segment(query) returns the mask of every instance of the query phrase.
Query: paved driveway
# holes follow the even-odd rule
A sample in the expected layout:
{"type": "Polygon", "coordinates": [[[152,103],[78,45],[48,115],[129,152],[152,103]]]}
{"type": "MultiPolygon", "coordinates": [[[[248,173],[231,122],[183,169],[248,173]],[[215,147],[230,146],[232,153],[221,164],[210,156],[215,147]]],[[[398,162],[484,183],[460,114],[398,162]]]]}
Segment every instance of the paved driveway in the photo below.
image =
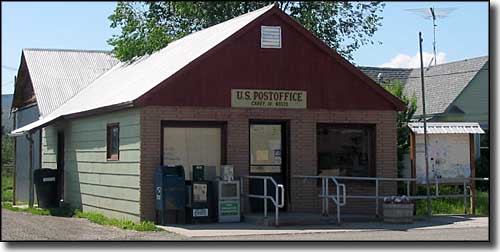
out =
{"type": "Polygon", "coordinates": [[[489,237],[488,221],[488,217],[452,216],[434,216],[429,223],[425,218],[410,224],[388,224],[380,221],[358,222],[347,222],[340,225],[291,226],[273,227],[265,227],[242,223],[208,224],[176,226],[162,227],[165,229],[183,235],[192,239],[211,240],[341,240],[345,241],[356,240],[444,240],[462,241],[466,240],[487,241],[489,237]]]}
{"type": "Polygon", "coordinates": [[[412,224],[386,224],[379,222],[357,223],[346,223],[339,226],[334,225],[328,226],[303,226],[265,227],[242,223],[211,224],[197,225],[188,225],[180,227],[164,227],[171,232],[139,232],[98,225],[84,219],[34,215],[25,213],[13,212],[2,208],[2,240],[6,241],[19,240],[170,240],[284,240],[417,240],[488,240],[488,217],[476,217],[472,218],[459,216],[434,217],[430,224],[424,221],[418,221],[412,224]]]}

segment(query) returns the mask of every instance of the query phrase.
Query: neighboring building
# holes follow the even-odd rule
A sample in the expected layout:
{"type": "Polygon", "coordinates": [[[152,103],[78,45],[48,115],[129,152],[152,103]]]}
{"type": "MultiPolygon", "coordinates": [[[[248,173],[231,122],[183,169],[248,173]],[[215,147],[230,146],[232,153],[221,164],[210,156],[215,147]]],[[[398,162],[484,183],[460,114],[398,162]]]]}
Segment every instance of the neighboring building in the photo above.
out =
{"type": "MultiPolygon", "coordinates": [[[[478,122],[484,130],[489,128],[488,119],[489,83],[488,67],[489,63],[488,56],[474,58],[432,66],[424,69],[424,74],[426,98],[426,112],[429,121],[438,122],[478,122]]],[[[362,71],[375,81],[387,84],[394,80],[398,80],[402,82],[406,94],[410,96],[415,95],[417,99],[417,109],[414,118],[418,119],[422,117],[421,80],[420,68],[411,69],[397,68],[359,67],[362,71]]]]}
{"type": "MultiPolygon", "coordinates": [[[[159,51],[130,62],[119,63],[43,118],[17,130],[12,134],[26,134],[43,128],[42,166],[64,170],[64,199],[73,206],[80,207],[85,211],[96,211],[110,216],[135,220],[155,220],[154,171],[161,164],[183,164],[187,179],[191,179],[192,165],[202,163],[219,174],[221,164],[234,165],[236,176],[259,175],[272,176],[285,187],[285,212],[320,212],[322,203],[318,195],[321,186],[315,181],[305,181],[294,176],[301,175],[336,174],[346,176],[396,177],[396,115],[405,105],[356,68],[277,7],[268,6],[195,33],[173,42],[159,51]],[[63,160],[64,168],[58,165],[56,159],[63,160]]],[[[342,213],[374,213],[375,205],[373,200],[349,199],[342,213]]],[[[348,194],[374,194],[375,184],[370,182],[346,182],[348,194]]],[[[381,195],[395,195],[397,188],[394,182],[381,183],[381,195]]],[[[245,198],[245,213],[257,209],[245,198]]],[[[257,186],[256,182],[245,181],[245,192],[257,186]]]]}
{"type": "MultiPolygon", "coordinates": [[[[425,90],[426,96],[426,114],[429,122],[477,122],[486,133],[481,135],[476,133],[474,146],[477,160],[481,155],[481,150],[487,151],[489,147],[489,119],[488,115],[489,95],[489,60],[488,56],[483,56],[464,60],[431,66],[424,69],[425,90]]],[[[405,68],[363,67],[359,67],[364,73],[374,80],[385,85],[390,83],[396,80],[401,82],[404,86],[404,91],[406,95],[411,96],[415,95],[417,102],[417,109],[413,119],[421,122],[422,114],[421,81],[421,72],[420,68],[409,69],[405,68]]],[[[406,161],[408,170],[404,174],[409,175],[409,161],[406,161]]]]}
{"type": "MultiPolygon", "coordinates": [[[[111,56],[109,52],[101,51],[96,51],[52,49],[23,49],[21,57],[20,65],[15,84],[15,90],[12,101],[12,108],[14,124],[14,129],[22,127],[48,115],[67,101],[84,88],[100,75],[119,62],[111,56]]],[[[29,168],[28,161],[28,140],[23,136],[15,137],[16,158],[15,163],[15,181],[14,196],[15,201],[28,202],[28,183],[29,168]]],[[[32,157],[33,163],[32,170],[39,169],[41,165],[40,149],[43,141],[40,137],[40,129],[33,133],[33,152],[32,157]]]]}

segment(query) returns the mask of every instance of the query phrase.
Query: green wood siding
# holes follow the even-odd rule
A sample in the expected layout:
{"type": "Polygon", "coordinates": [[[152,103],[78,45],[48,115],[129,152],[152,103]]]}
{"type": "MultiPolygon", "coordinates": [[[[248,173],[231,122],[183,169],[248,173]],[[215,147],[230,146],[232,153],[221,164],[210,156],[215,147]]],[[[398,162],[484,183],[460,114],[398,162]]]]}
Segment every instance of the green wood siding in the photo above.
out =
{"type": "MultiPolygon", "coordinates": [[[[65,199],[73,206],[81,208],[83,211],[98,212],[113,218],[124,218],[139,222],[140,155],[140,109],[135,109],[121,111],[67,121],[65,128],[65,199]],[[119,161],[108,161],[106,157],[106,126],[110,123],[119,123],[120,132],[119,161]]],[[[56,156],[47,152],[47,162],[55,161],[56,156]]],[[[47,144],[50,138],[46,138],[47,144]]]]}
{"type": "Polygon", "coordinates": [[[468,121],[480,123],[482,127],[488,127],[488,101],[489,103],[488,94],[489,90],[488,89],[489,80],[488,73],[488,65],[486,64],[471,81],[468,85],[452,104],[456,106],[466,113],[462,114],[447,114],[440,119],[440,121],[468,121]]]}
{"type": "Polygon", "coordinates": [[[42,130],[42,168],[47,168],[56,169],[57,167],[56,159],[57,147],[57,130],[55,126],[48,126],[42,130]]]}

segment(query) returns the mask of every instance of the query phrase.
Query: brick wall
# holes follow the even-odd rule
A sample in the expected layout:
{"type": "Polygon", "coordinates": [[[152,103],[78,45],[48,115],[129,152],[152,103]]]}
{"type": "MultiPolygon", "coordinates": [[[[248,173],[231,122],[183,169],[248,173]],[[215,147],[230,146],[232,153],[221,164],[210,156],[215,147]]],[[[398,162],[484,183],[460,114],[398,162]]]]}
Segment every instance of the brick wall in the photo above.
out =
{"type": "MultiPolygon", "coordinates": [[[[154,205],[154,170],[161,162],[161,120],[170,120],[227,121],[227,163],[234,165],[236,176],[249,175],[249,158],[248,131],[250,119],[272,119],[287,120],[289,124],[290,144],[290,175],[317,175],[316,130],[316,123],[365,123],[376,124],[376,173],[378,177],[397,177],[397,166],[396,111],[378,111],[374,110],[354,111],[305,110],[283,109],[246,109],[224,108],[176,107],[148,106],[142,108],[141,115],[141,202],[140,211],[142,220],[153,220],[155,216],[154,205]]],[[[289,211],[312,212],[320,212],[319,188],[316,182],[292,178],[288,189],[291,201],[287,203],[289,211]]],[[[342,213],[374,213],[374,201],[360,200],[348,200],[348,204],[342,208],[342,213]]],[[[374,183],[363,182],[347,183],[347,189],[349,193],[366,194],[370,192],[374,195],[374,183]]],[[[396,185],[392,183],[381,183],[381,194],[396,194],[396,185]]],[[[248,192],[248,184],[244,189],[248,192]]]]}

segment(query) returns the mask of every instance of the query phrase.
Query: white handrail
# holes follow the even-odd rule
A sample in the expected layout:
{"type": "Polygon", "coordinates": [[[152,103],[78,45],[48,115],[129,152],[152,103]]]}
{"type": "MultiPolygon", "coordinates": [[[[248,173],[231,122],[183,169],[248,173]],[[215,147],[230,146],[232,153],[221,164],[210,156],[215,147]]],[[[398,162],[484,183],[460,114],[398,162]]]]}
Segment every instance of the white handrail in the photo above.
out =
{"type": "Polygon", "coordinates": [[[279,205],[279,209],[280,208],[284,207],[285,202],[285,198],[284,187],[282,184],[278,184],[278,188],[281,188],[281,199],[282,199],[279,205]]]}
{"type": "Polygon", "coordinates": [[[293,176],[297,178],[312,179],[321,179],[322,183],[322,188],[319,197],[324,199],[322,207],[322,213],[327,216],[329,215],[328,199],[330,199],[336,204],[337,216],[337,223],[340,223],[340,207],[346,205],[346,189],[345,184],[340,184],[334,176],[293,176]],[[336,195],[329,195],[329,189],[328,183],[330,179],[335,184],[336,188],[336,195]],[[342,200],[340,195],[341,187],[342,189],[342,200]]]}
{"type": "MultiPolygon", "coordinates": [[[[429,197],[427,196],[411,196],[410,191],[410,182],[418,182],[419,180],[415,178],[394,178],[372,177],[357,177],[335,176],[318,176],[296,175],[293,178],[314,179],[321,179],[322,183],[321,194],[318,196],[323,199],[322,213],[328,216],[328,199],[331,199],[337,206],[337,221],[340,222],[340,206],[345,206],[347,198],[354,199],[376,199],[376,215],[379,216],[379,203],[380,199],[388,195],[379,195],[379,182],[386,181],[402,181],[406,183],[407,197],[411,199],[421,199],[429,197]],[[337,182],[340,180],[355,180],[374,181],[376,194],[375,196],[353,195],[348,196],[346,192],[346,188],[345,184],[337,182]],[[336,195],[330,195],[328,188],[328,180],[331,180],[337,187],[336,195]],[[340,197],[340,190],[342,190],[342,197],[340,197]]],[[[456,178],[448,179],[444,178],[438,179],[431,178],[428,182],[436,184],[436,194],[428,196],[431,198],[464,198],[464,213],[466,213],[466,197],[472,196],[472,193],[467,195],[467,182],[474,181],[489,181],[489,178],[466,177],[468,178],[456,178]],[[463,183],[463,194],[451,195],[443,195],[439,193],[439,184],[447,183],[445,182],[463,183]]],[[[478,197],[476,194],[474,197],[478,197]]]]}
{"type": "Polygon", "coordinates": [[[264,183],[264,195],[262,195],[246,194],[247,197],[258,198],[264,199],[264,217],[267,218],[267,201],[268,199],[272,202],[275,207],[275,225],[278,226],[279,224],[279,208],[283,208],[285,203],[284,195],[285,195],[284,191],[285,191],[284,187],[282,184],[278,184],[272,177],[268,176],[242,176],[251,179],[262,179],[264,183]],[[275,198],[269,195],[267,195],[267,180],[271,181],[275,187],[275,198]],[[279,191],[281,188],[281,203],[279,200],[279,191]]]}
{"type": "Polygon", "coordinates": [[[352,195],[346,197],[353,199],[376,199],[376,216],[379,217],[379,202],[380,198],[385,197],[379,195],[379,182],[384,181],[401,181],[406,182],[407,188],[407,197],[411,199],[421,199],[429,197],[433,199],[440,198],[463,198],[464,204],[464,214],[468,213],[467,212],[467,204],[466,198],[473,194],[467,194],[467,183],[471,181],[489,181],[489,178],[466,177],[464,178],[433,178],[429,179],[429,183],[434,183],[436,190],[435,195],[423,196],[410,196],[410,182],[419,182],[419,180],[415,178],[394,178],[372,177],[355,177],[337,176],[333,176],[337,179],[342,180],[356,180],[375,181],[375,187],[376,196],[370,196],[352,195]],[[448,183],[463,183],[463,194],[449,195],[443,195],[439,194],[439,184],[448,183]]]}

